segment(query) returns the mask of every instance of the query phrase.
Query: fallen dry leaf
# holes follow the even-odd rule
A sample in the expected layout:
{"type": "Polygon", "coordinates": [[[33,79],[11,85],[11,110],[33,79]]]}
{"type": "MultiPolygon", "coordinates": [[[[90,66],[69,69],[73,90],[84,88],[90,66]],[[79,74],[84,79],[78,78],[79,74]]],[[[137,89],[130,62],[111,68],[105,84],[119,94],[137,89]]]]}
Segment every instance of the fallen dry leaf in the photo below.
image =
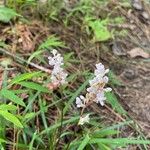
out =
{"type": "Polygon", "coordinates": [[[16,26],[18,33],[18,34],[20,38],[19,37],[18,42],[22,44],[22,49],[25,51],[29,51],[30,52],[34,50],[35,46],[34,39],[33,41],[33,36],[29,29],[27,25],[18,25],[16,26]]]}
{"type": "Polygon", "coordinates": [[[56,90],[58,88],[59,84],[57,83],[50,83],[45,86],[50,90],[56,90]]]}
{"type": "Polygon", "coordinates": [[[23,93],[19,96],[23,99],[25,99],[29,97],[30,96],[26,93],[23,93]]]}
{"type": "Polygon", "coordinates": [[[128,52],[127,52],[130,56],[132,58],[138,57],[149,58],[149,54],[142,49],[143,48],[137,47],[135,48],[134,48],[128,52]]]}

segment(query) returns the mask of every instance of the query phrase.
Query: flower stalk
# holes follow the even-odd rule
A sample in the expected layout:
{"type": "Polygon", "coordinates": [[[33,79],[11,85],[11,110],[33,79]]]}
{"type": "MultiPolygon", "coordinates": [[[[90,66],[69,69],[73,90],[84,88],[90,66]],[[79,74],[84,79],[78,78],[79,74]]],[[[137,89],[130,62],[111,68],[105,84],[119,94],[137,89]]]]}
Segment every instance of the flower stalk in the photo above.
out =
{"type": "Polygon", "coordinates": [[[87,92],[85,96],[81,95],[80,96],[76,98],[76,102],[77,108],[82,108],[81,112],[81,116],[78,124],[83,125],[85,120],[85,122],[89,122],[89,114],[87,117],[87,115],[83,117],[83,115],[85,108],[86,108],[91,105],[95,102],[95,103],[99,103],[101,106],[105,106],[104,105],[106,99],[105,94],[105,92],[110,92],[112,89],[108,87],[109,88],[105,88],[105,86],[108,82],[108,77],[106,75],[109,71],[109,69],[105,69],[104,65],[100,63],[98,64],[96,64],[96,68],[94,72],[94,78],[91,80],[89,80],[90,87],[88,89],[87,87],[87,92]]]}

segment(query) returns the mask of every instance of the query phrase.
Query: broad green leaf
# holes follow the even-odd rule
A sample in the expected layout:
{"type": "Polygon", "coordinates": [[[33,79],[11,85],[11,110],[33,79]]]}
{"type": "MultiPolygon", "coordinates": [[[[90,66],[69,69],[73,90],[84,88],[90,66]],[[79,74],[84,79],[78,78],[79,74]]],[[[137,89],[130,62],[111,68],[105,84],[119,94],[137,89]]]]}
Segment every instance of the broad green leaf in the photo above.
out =
{"type": "Polygon", "coordinates": [[[18,89],[16,90],[12,90],[15,94],[19,94],[26,93],[30,90],[26,89],[18,89]]]}
{"type": "Polygon", "coordinates": [[[24,117],[24,119],[28,119],[32,118],[36,116],[36,113],[32,112],[31,113],[27,113],[24,117]]]}
{"type": "Polygon", "coordinates": [[[94,21],[89,21],[89,27],[91,27],[94,34],[94,41],[96,42],[101,41],[99,42],[103,41],[106,41],[110,39],[112,37],[111,32],[110,33],[107,27],[104,23],[104,21],[96,20],[94,21]]]}
{"type": "Polygon", "coordinates": [[[28,79],[31,79],[32,77],[39,76],[41,72],[34,72],[30,73],[27,73],[21,74],[17,76],[13,79],[12,80],[10,83],[12,85],[20,82],[28,79]]]}
{"type": "Polygon", "coordinates": [[[13,18],[17,16],[19,16],[14,10],[6,7],[0,7],[0,21],[6,23],[7,23],[13,18]]]}
{"type": "Polygon", "coordinates": [[[42,92],[49,93],[49,90],[45,87],[44,87],[41,85],[37,83],[24,81],[22,82],[17,83],[25,87],[35,90],[42,92]]]}
{"type": "Polygon", "coordinates": [[[17,107],[15,105],[9,104],[4,104],[0,105],[0,110],[9,110],[9,111],[13,110],[17,110],[17,107]]]}
{"type": "Polygon", "coordinates": [[[24,107],[25,107],[25,104],[21,98],[16,95],[15,94],[13,91],[5,89],[3,89],[0,91],[0,95],[7,99],[8,99],[15,103],[24,107]]]}
{"type": "Polygon", "coordinates": [[[2,116],[7,120],[11,122],[16,126],[22,128],[23,128],[23,126],[19,120],[16,116],[12,114],[7,111],[0,110],[0,115],[2,116]]]}
{"type": "Polygon", "coordinates": [[[0,143],[7,143],[7,141],[1,138],[0,139],[0,143]]]}
{"type": "Polygon", "coordinates": [[[8,45],[6,44],[4,43],[6,42],[0,41],[0,47],[4,48],[8,48],[8,45]]]}
{"type": "Polygon", "coordinates": [[[88,143],[90,139],[89,135],[87,134],[79,146],[77,150],[84,150],[84,149],[88,143]]]}

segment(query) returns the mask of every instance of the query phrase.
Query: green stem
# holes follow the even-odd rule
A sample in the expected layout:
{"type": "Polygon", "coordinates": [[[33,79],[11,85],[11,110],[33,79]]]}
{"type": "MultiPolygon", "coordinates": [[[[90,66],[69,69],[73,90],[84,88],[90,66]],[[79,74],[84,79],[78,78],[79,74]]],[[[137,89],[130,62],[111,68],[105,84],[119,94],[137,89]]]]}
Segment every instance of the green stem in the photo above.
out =
{"type": "MultiPolygon", "coordinates": [[[[6,139],[5,135],[6,133],[6,129],[5,122],[4,117],[3,119],[0,115],[0,138],[5,139],[6,139]]],[[[2,88],[5,88],[7,85],[7,74],[8,76],[7,68],[8,70],[7,65],[4,70],[2,81],[3,81],[2,86],[2,88]]],[[[0,149],[5,149],[5,144],[0,144],[0,149]]],[[[6,99],[3,98],[2,101],[3,104],[6,103],[6,99]]]]}

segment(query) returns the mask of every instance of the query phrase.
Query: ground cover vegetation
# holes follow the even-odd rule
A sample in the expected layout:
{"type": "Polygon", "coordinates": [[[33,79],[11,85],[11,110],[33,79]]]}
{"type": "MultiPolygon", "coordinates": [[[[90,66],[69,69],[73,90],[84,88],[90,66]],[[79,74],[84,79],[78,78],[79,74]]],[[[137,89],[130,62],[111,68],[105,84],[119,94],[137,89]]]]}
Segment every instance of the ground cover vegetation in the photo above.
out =
{"type": "MultiPolygon", "coordinates": [[[[63,150],[118,150],[131,149],[150,150],[150,136],[148,132],[149,126],[148,113],[150,106],[146,100],[141,112],[137,101],[133,101],[129,99],[134,104],[128,106],[123,95],[131,94],[136,97],[134,90],[137,86],[127,91],[128,86],[136,75],[131,69],[126,71],[123,70],[132,64],[134,68],[142,69],[141,77],[148,69],[149,61],[149,45],[150,41],[149,24],[149,1],[109,0],[27,0],[4,0],[0,6],[0,108],[0,150],[19,150],[54,150],[58,149],[63,150]],[[139,113],[140,120],[134,115],[139,113]],[[144,121],[143,113],[147,117],[144,121]],[[134,110],[136,105],[138,113],[134,110]],[[142,67],[146,64],[146,68],[142,67]]],[[[148,73],[142,81],[146,85],[148,73]]],[[[136,91],[148,91],[148,86],[142,89],[136,91]]]]}

